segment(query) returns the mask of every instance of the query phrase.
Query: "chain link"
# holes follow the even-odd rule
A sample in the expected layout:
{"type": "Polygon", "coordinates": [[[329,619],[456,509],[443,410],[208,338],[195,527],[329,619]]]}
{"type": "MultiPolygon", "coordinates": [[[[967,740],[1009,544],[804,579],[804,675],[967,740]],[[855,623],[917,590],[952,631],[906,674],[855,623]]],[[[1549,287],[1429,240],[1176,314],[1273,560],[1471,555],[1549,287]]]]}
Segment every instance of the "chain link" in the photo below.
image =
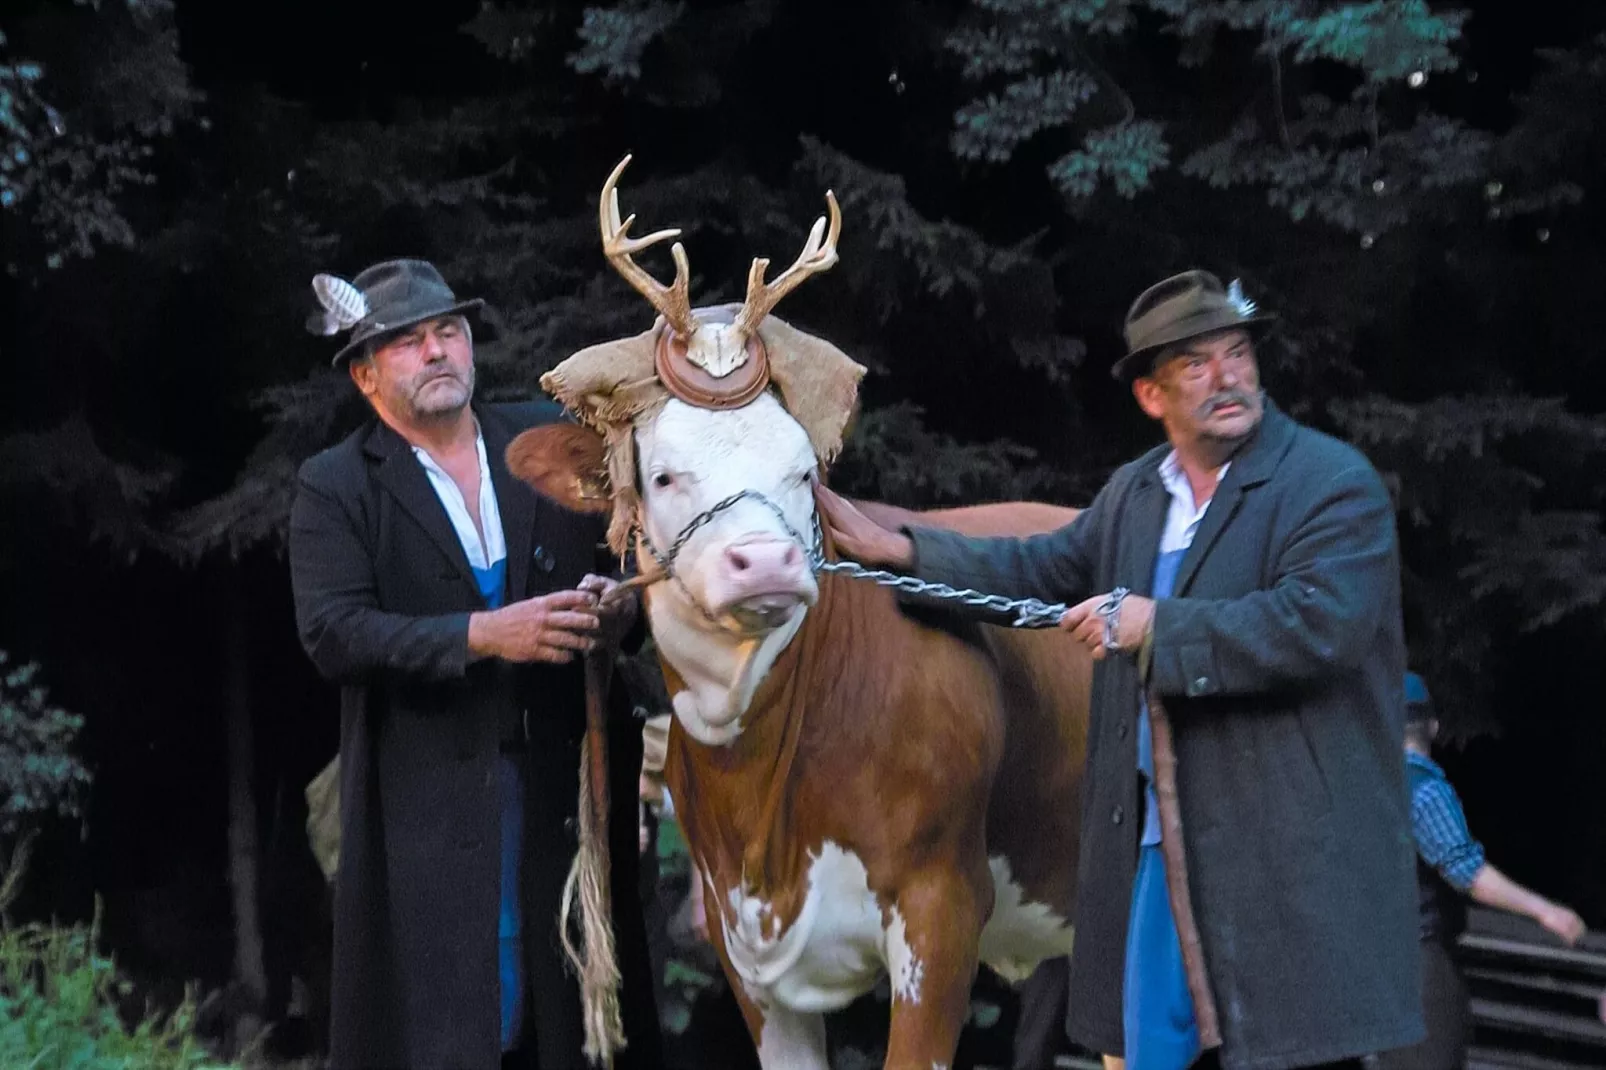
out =
{"type": "Polygon", "coordinates": [[[901,593],[957,604],[964,607],[1015,616],[1010,626],[1017,628],[1046,628],[1055,627],[1068,608],[1064,603],[1047,603],[1035,598],[1011,599],[970,589],[957,589],[947,584],[922,580],[916,577],[867,568],[854,562],[815,560],[815,571],[843,575],[856,579],[865,580],[901,593]]]}
{"type": "Polygon", "coordinates": [[[1064,603],[1048,603],[1036,598],[1011,599],[970,589],[959,589],[947,584],[923,580],[917,577],[869,568],[852,561],[826,561],[823,549],[823,534],[818,513],[813,516],[813,540],[807,541],[793,528],[780,507],[759,491],[743,490],[726,498],[694,517],[678,535],[666,553],[659,551],[641,527],[636,527],[641,539],[665,575],[678,580],[673,568],[676,558],[693,535],[720,515],[743,501],[752,500],[768,508],[798,543],[808,547],[809,562],[814,572],[833,574],[871,582],[899,593],[1013,617],[1011,627],[1027,629],[1055,627],[1068,608],[1064,603]]]}

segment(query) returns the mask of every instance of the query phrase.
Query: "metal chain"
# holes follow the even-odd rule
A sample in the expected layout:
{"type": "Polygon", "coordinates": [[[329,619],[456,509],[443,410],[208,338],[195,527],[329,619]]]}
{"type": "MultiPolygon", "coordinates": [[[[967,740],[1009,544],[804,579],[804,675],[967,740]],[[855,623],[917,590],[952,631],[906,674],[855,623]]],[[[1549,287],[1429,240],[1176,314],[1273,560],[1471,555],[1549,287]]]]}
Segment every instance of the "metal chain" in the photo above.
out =
{"type": "Polygon", "coordinates": [[[956,602],[961,606],[1014,616],[1011,626],[1017,628],[1047,628],[1056,626],[1068,607],[1063,603],[1048,604],[1037,598],[1011,599],[970,589],[957,589],[948,584],[922,580],[917,577],[868,568],[852,561],[829,562],[817,553],[811,555],[811,563],[816,571],[841,575],[871,582],[898,592],[946,602],[956,602]]]}
{"type": "Polygon", "coordinates": [[[823,534],[818,513],[813,516],[813,540],[807,541],[793,528],[780,507],[759,491],[743,490],[721,501],[693,518],[677,536],[667,552],[660,552],[638,523],[637,530],[642,541],[666,576],[679,580],[674,571],[675,560],[690,538],[719,515],[745,500],[753,500],[769,508],[798,544],[807,546],[810,565],[815,572],[834,574],[871,582],[901,593],[1012,617],[1011,627],[1027,629],[1055,627],[1068,608],[1064,603],[1048,603],[1036,598],[1011,599],[970,589],[957,589],[948,584],[922,580],[917,577],[869,568],[852,561],[826,561],[823,549],[823,534]]]}

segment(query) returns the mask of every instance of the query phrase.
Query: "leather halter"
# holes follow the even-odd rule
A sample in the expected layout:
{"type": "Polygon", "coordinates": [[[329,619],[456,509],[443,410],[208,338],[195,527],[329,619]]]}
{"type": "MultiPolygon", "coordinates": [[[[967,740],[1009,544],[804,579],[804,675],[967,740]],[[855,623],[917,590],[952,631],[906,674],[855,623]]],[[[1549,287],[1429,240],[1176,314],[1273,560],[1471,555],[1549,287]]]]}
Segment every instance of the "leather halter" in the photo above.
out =
{"type": "MultiPolygon", "coordinates": [[[[746,361],[723,377],[715,377],[689,359],[687,353],[689,339],[667,324],[659,331],[655,348],[655,370],[660,381],[673,396],[695,407],[716,410],[739,408],[748,404],[766,389],[770,380],[770,368],[765,346],[755,330],[745,341],[746,361]]],[[[726,308],[697,309],[695,316],[699,324],[716,325],[734,322],[734,315],[726,308]]]]}

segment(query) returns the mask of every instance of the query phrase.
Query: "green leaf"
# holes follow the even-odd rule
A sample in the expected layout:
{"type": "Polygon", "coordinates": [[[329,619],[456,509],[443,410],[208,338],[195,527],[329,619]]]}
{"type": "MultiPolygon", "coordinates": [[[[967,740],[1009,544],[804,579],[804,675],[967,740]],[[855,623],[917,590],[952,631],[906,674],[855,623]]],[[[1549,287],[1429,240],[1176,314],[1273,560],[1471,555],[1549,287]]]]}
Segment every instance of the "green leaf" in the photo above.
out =
{"type": "Polygon", "coordinates": [[[1170,150],[1159,123],[1151,120],[1138,120],[1091,132],[1084,138],[1081,148],[1062,157],[1049,168],[1049,177],[1061,191],[1073,198],[1091,198],[1103,181],[1108,181],[1120,196],[1131,200],[1150,185],[1153,175],[1168,166],[1170,150]]]}

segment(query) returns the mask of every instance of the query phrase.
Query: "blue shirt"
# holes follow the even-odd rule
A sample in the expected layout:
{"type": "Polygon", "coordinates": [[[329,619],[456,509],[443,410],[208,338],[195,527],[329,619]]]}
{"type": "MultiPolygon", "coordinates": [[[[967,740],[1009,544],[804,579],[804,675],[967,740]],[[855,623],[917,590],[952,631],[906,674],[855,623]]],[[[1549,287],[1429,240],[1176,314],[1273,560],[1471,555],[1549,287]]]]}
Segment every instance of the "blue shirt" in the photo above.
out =
{"type": "Polygon", "coordinates": [[[1471,835],[1459,797],[1448,781],[1441,767],[1426,755],[1407,750],[1406,758],[1411,784],[1411,815],[1413,834],[1420,857],[1441,875],[1450,886],[1464,893],[1469,891],[1478,873],[1485,864],[1485,854],[1481,845],[1471,835]]]}

